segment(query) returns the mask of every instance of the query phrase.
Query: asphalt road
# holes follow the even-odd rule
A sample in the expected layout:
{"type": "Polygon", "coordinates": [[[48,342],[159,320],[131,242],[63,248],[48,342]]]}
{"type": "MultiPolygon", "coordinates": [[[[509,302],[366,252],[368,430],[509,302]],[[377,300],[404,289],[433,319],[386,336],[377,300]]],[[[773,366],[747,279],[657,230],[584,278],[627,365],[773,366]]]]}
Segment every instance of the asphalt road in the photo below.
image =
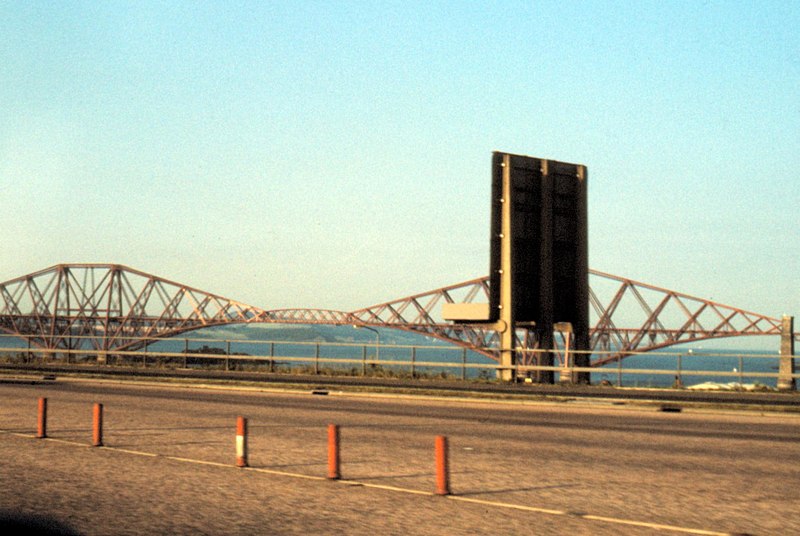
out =
{"type": "Polygon", "coordinates": [[[793,392],[700,391],[681,389],[617,388],[612,386],[590,385],[559,385],[449,380],[366,377],[345,375],[339,376],[210,370],[206,369],[175,369],[154,367],[148,368],[115,366],[35,364],[0,364],[0,370],[6,375],[18,373],[23,375],[54,376],[112,377],[140,379],[178,379],[194,381],[248,382],[265,386],[298,385],[318,386],[335,389],[376,388],[414,392],[438,391],[442,393],[484,394],[490,396],[507,396],[522,399],[565,398],[575,397],[614,400],[653,400],[681,404],[706,404],[751,405],[800,410],[800,394],[793,392]]]}
{"type": "Polygon", "coordinates": [[[45,514],[85,534],[310,534],[614,534],[695,533],[800,534],[800,416],[763,413],[691,411],[672,413],[603,404],[492,402],[336,394],[236,391],[59,380],[49,385],[0,385],[1,508],[9,515],[45,514]],[[449,436],[453,498],[434,497],[433,439],[440,434],[449,436]],[[343,482],[326,481],[326,426],[331,422],[341,425],[343,482]],[[249,418],[250,469],[235,469],[235,419],[238,414],[249,418]],[[91,448],[91,411],[93,402],[104,403],[104,448],[91,448]],[[35,439],[36,399],[48,397],[48,440],[35,439]]]}

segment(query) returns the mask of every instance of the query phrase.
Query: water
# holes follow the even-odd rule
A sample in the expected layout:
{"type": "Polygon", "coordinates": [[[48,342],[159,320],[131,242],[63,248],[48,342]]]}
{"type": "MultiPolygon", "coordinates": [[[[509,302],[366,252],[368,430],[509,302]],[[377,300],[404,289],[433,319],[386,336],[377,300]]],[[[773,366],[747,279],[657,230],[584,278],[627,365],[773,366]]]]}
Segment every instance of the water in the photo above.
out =
{"type": "Polygon", "coordinates": [[[372,374],[391,376],[410,376],[413,368],[414,375],[431,376],[450,376],[470,378],[494,378],[493,361],[477,353],[434,340],[414,340],[415,344],[404,344],[386,343],[382,337],[380,347],[375,340],[342,342],[324,341],[309,342],[285,340],[238,340],[173,338],[155,342],[148,346],[148,352],[154,356],[160,353],[183,354],[187,348],[189,357],[194,353],[217,355],[224,360],[228,356],[231,364],[239,364],[245,367],[257,365],[256,359],[262,362],[271,362],[271,370],[288,370],[309,369],[356,374],[366,371],[372,374]]]}
{"type": "MultiPolygon", "coordinates": [[[[376,345],[376,339],[344,342],[320,340],[314,342],[292,341],[207,340],[203,339],[188,340],[189,351],[199,351],[205,347],[204,353],[215,352],[270,357],[279,371],[304,368],[360,374],[366,370],[371,374],[395,376],[410,376],[412,371],[418,375],[491,379],[495,377],[495,362],[480,354],[462,349],[437,340],[414,334],[402,334],[399,341],[381,329],[381,346],[376,345]]],[[[625,358],[620,366],[614,362],[592,373],[592,383],[597,384],[605,380],[611,384],[633,387],[672,387],[678,377],[684,387],[707,382],[754,384],[775,387],[778,359],[776,353],[745,351],[708,349],[679,352],[664,350],[625,358]]],[[[187,345],[184,339],[172,339],[154,343],[148,350],[153,353],[162,352],[182,353],[187,345]]]]}
{"type": "MultiPolygon", "coordinates": [[[[151,360],[159,353],[183,354],[188,348],[187,361],[198,366],[202,359],[191,357],[191,353],[218,354],[220,359],[211,361],[220,367],[228,354],[228,364],[232,366],[288,371],[294,369],[333,371],[339,373],[360,374],[365,370],[372,374],[392,376],[411,376],[412,366],[416,375],[494,379],[496,363],[484,356],[423,335],[391,329],[378,329],[378,333],[346,326],[237,325],[200,330],[178,337],[156,341],[148,345],[147,352],[151,360]],[[259,362],[246,356],[260,356],[259,362]]],[[[778,363],[777,352],[762,352],[725,349],[687,349],[677,350],[673,348],[625,358],[620,365],[612,363],[592,372],[592,383],[608,382],[615,385],[646,387],[672,387],[678,376],[685,387],[706,382],[759,384],[775,388],[778,363]],[[649,372],[634,373],[633,369],[642,369],[649,372]]],[[[0,336],[0,347],[26,349],[26,341],[12,336],[0,336]]],[[[182,363],[183,359],[176,357],[173,361],[182,363]]]]}
{"type": "Polygon", "coordinates": [[[706,349],[680,353],[673,350],[657,351],[625,358],[620,366],[616,363],[608,364],[592,374],[593,384],[606,380],[617,386],[621,376],[621,383],[625,386],[654,387],[669,387],[674,385],[677,377],[687,387],[705,382],[759,384],[775,388],[779,359],[777,353],[747,351],[706,349]],[[633,369],[656,370],[661,373],[639,373],[625,372],[633,369]],[[768,373],[771,377],[761,376],[768,373]]]}

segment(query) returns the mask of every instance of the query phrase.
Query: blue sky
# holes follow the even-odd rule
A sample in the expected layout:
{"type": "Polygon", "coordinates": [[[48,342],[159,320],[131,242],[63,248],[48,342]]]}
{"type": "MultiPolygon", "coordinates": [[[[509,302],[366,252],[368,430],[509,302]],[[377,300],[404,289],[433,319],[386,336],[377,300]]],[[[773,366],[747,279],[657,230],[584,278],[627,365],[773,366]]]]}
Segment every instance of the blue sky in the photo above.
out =
{"type": "Polygon", "coordinates": [[[489,169],[492,150],[500,150],[585,164],[589,171],[590,267],[771,315],[800,314],[800,180],[800,3],[791,2],[28,2],[0,1],[0,256],[0,281],[63,262],[115,262],[263,307],[357,308],[488,274],[489,169]]]}

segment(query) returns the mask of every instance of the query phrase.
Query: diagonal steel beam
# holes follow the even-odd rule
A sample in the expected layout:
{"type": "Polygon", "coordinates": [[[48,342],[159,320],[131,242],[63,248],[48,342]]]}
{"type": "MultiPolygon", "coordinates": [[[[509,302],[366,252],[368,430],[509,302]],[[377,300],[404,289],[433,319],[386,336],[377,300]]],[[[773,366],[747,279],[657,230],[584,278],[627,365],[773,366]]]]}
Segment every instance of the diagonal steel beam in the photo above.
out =
{"type": "MultiPolygon", "coordinates": [[[[437,310],[442,303],[489,301],[489,277],[478,278],[349,312],[313,309],[265,310],[120,265],[73,264],[59,265],[0,284],[0,330],[25,337],[35,344],[47,347],[62,347],[77,335],[91,335],[103,341],[95,343],[104,349],[133,348],[141,344],[141,337],[166,337],[205,326],[255,322],[308,323],[343,325],[355,323],[412,331],[436,337],[496,357],[497,333],[480,325],[455,325],[444,322],[437,310]]],[[[589,299],[598,321],[591,331],[595,365],[620,359],[630,354],[704,338],[740,335],[780,334],[780,321],[774,318],[590,269],[591,280],[616,285],[610,297],[602,297],[591,287],[589,299]],[[637,306],[644,319],[638,326],[631,326],[626,319],[635,315],[637,306]],[[668,320],[664,311],[674,303],[679,320],[668,320]],[[708,313],[717,318],[713,328],[703,328],[708,313]],[[652,308],[643,294],[658,300],[652,308]],[[632,305],[624,299],[632,295],[632,305]]],[[[523,348],[536,346],[535,338],[528,332],[518,340],[523,348]]]]}

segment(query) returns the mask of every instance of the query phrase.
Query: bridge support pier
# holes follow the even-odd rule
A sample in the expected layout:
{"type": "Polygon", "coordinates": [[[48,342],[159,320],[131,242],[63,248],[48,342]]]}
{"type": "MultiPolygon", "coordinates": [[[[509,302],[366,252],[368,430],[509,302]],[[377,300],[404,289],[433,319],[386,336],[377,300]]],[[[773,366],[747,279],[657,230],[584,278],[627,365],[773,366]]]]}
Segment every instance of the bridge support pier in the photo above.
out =
{"type": "Polygon", "coordinates": [[[786,315],[782,317],[781,340],[777,387],[779,391],[792,391],[796,390],[796,381],[793,376],[795,372],[794,353],[794,317],[786,315]]]}
{"type": "Polygon", "coordinates": [[[517,357],[515,348],[514,331],[508,326],[513,323],[513,319],[507,316],[506,319],[497,322],[494,326],[498,332],[500,337],[500,366],[497,370],[497,379],[501,381],[510,382],[515,380],[516,376],[516,371],[517,357]]]}

